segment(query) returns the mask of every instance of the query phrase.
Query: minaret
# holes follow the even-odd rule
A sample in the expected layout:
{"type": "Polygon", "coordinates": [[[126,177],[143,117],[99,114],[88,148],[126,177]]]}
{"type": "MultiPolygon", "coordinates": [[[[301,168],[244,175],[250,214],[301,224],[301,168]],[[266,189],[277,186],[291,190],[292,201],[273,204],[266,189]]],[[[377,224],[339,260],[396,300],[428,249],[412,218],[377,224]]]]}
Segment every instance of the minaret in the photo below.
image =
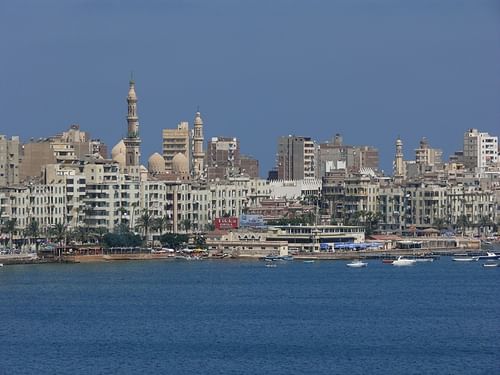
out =
{"type": "MultiPolygon", "coordinates": [[[[128,110],[127,119],[128,127],[127,136],[124,140],[126,148],[126,161],[125,166],[130,167],[138,167],[140,163],[140,147],[141,141],[139,137],[139,124],[137,112],[137,98],[135,90],[135,83],[133,79],[131,79],[129,85],[129,90],[127,98],[128,110]]],[[[133,171],[129,168],[129,173],[133,171]]]]}
{"type": "Polygon", "coordinates": [[[204,167],[204,159],[203,144],[204,140],[203,133],[203,121],[200,114],[199,109],[196,113],[194,121],[193,147],[193,174],[196,178],[202,176],[204,167]]]}
{"type": "Polygon", "coordinates": [[[394,178],[401,179],[403,179],[405,174],[403,156],[403,144],[400,138],[398,137],[396,141],[396,151],[394,163],[394,178]]]}

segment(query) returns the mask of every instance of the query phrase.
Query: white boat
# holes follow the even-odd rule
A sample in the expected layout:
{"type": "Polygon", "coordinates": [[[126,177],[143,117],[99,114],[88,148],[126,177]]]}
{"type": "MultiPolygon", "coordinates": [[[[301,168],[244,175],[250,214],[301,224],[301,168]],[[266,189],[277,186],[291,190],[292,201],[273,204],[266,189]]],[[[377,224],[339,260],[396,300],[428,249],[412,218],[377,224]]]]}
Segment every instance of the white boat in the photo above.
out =
{"type": "Polygon", "coordinates": [[[489,260],[498,259],[500,256],[493,252],[487,252],[487,255],[485,256],[481,256],[475,257],[479,260],[489,260]]]}
{"type": "Polygon", "coordinates": [[[276,264],[265,264],[265,267],[268,268],[276,268],[277,267],[276,264]]]}
{"type": "Polygon", "coordinates": [[[397,266],[410,266],[415,264],[416,262],[416,260],[412,259],[407,259],[400,256],[398,259],[392,262],[392,265],[397,266]]]}
{"type": "Polygon", "coordinates": [[[304,260],[303,263],[313,263],[316,261],[314,260],[310,259],[312,260],[304,260]]]}
{"type": "Polygon", "coordinates": [[[489,261],[485,263],[481,266],[485,267],[490,268],[498,267],[498,263],[497,262],[493,262],[489,261]]]}
{"type": "Polygon", "coordinates": [[[479,260],[476,258],[478,257],[458,257],[451,259],[456,262],[470,262],[479,260]]]}
{"type": "Polygon", "coordinates": [[[347,263],[346,266],[353,268],[360,268],[365,267],[369,264],[365,262],[363,262],[360,260],[356,260],[349,263],[347,263]]]}
{"type": "Polygon", "coordinates": [[[3,267],[3,263],[0,263],[0,267],[3,267]]]}

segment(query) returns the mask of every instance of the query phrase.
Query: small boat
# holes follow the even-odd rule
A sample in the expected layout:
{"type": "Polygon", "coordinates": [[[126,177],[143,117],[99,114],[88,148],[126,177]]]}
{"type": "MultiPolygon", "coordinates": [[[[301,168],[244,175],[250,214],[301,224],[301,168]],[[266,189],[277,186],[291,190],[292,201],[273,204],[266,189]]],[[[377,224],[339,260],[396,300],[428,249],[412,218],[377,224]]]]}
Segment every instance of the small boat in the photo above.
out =
{"type": "Polygon", "coordinates": [[[417,262],[433,262],[434,260],[434,258],[430,257],[418,257],[414,259],[417,262]]]}
{"type": "Polygon", "coordinates": [[[3,263],[0,263],[0,267],[3,267],[3,263]]]}
{"type": "Polygon", "coordinates": [[[498,267],[498,263],[497,262],[487,261],[489,262],[485,262],[482,266],[484,267],[491,268],[498,267]]]}
{"type": "Polygon", "coordinates": [[[365,267],[369,264],[365,262],[363,262],[360,260],[356,260],[349,263],[347,263],[346,266],[352,268],[360,268],[365,267]]]}
{"type": "Polygon", "coordinates": [[[476,258],[478,257],[458,257],[451,259],[456,262],[470,262],[479,260],[476,258]]]}
{"type": "Polygon", "coordinates": [[[387,264],[392,264],[394,261],[394,259],[384,259],[383,258],[382,263],[387,264]]]}
{"type": "Polygon", "coordinates": [[[316,261],[314,260],[304,260],[303,263],[313,263],[316,261]]]}
{"type": "Polygon", "coordinates": [[[276,264],[265,264],[265,267],[268,268],[276,268],[277,267],[276,264]]]}
{"type": "Polygon", "coordinates": [[[483,256],[477,256],[476,258],[479,260],[487,260],[498,259],[500,256],[493,252],[487,252],[487,255],[483,256]]]}
{"type": "Polygon", "coordinates": [[[417,262],[413,259],[407,259],[400,256],[398,259],[392,262],[392,265],[397,266],[410,266],[415,264],[417,262]]]}

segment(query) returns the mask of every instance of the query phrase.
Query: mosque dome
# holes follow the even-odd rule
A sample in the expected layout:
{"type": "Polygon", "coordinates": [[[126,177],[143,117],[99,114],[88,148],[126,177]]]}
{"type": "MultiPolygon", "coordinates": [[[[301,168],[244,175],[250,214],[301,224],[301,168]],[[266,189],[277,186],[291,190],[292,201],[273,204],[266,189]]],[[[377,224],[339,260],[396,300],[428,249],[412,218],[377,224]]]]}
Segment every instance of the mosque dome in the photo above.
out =
{"type": "Polygon", "coordinates": [[[120,154],[125,154],[126,152],[126,147],[123,140],[122,139],[119,143],[114,146],[111,152],[111,156],[114,161],[116,159],[114,158],[120,154]]]}
{"type": "Polygon", "coordinates": [[[185,174],[189,173],[189,163],[187,157],[182,153],[178,153],[173,157],[172,162],[172,169],[175,174],[185,174]]]}
{"type": "Polygon", "coordinates": [[[165,161],[163,157],[158,153],[153,153],[148,160],[148,169],[150,173],[161,173],[165,172],[165,161]]]}

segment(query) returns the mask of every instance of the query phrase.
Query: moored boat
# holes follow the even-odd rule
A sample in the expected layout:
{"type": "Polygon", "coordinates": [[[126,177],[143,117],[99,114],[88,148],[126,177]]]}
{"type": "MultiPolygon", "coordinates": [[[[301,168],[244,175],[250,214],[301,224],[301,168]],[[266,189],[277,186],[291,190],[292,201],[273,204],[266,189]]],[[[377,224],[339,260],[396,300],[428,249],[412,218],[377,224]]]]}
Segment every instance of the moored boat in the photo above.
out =
{"type": "Polygon", "coordinates": [[[394,261],[394,259],[382,259],[382,263],[387,264],[392,264],[394,261]]]}
{"type": "Polygon", "coordinates": [[[458,262],[470,262],[479,260],[476,258],[478,257],[465,257],[461,256],[463,257],[458,257],[452,258],[453,261],[458,262]]]}
{"type": "Polygon", "coordinates": [[[482,266],[488,268],[493,268],[498,267],[498,263],[496,262],[490,261],[485,262],[482,266]]]}
{"type": "Polygon", "coordinates": [[[500,255],[497,254],[493,252],[487,252],[487,255],[479,256],[475,257],[479,260],[494,260],[499,258],[500,256],[500,255]]]}
{"type": "Polygon", "coordinates": [[[365,262],[363,262],[360,260],[355,260],[351,262],[346,264],[347,267],[354,268],[360,268],[365,267],[369,264],[365,262]]]}
{"type": "Polygon", "coordinates": [[[410,259],[404,258],[400,256],[398,259],[392,262],[392,265],[397,266],[410,266],[415,264],[417,262],[413,259],[410,259]]]}

